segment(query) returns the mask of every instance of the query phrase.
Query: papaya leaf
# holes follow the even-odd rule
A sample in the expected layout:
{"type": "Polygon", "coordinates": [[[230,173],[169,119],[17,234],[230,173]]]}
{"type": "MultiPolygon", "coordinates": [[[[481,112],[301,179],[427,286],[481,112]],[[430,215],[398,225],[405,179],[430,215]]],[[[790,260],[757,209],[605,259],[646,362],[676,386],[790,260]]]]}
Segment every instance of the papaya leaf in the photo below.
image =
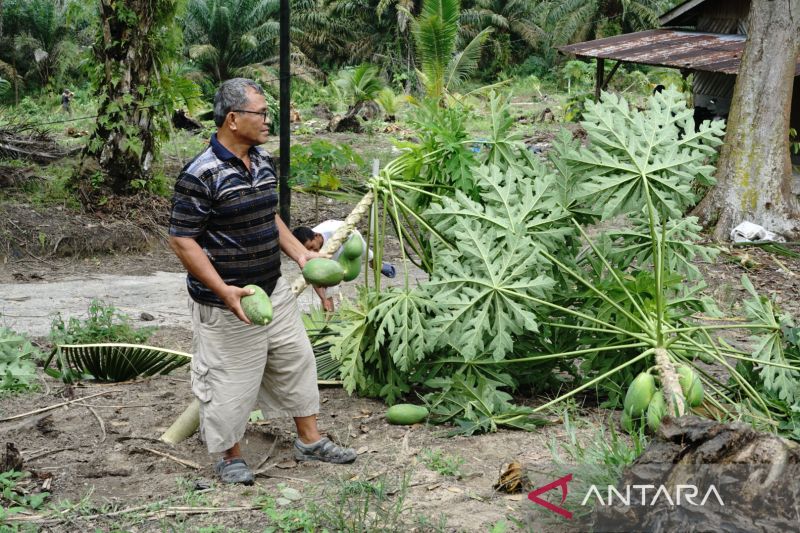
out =
{"type": "MultiPolygon", "coordinates": [[[[719,249],[700,245],[702,227],[697,222],[697,217],[688,217],[684,218],[667,220],[664,244],[666,271],[686,274],[687,279],[694,280],[702,279],[702,274],[692,261],[699,258],[712,263],[719,253],[719,249]]],[[[630,229],[609,231],[605,233],[615,242],[609,256],[613,263],[624,269],[634,265],[639,270],[652,270],[654,264],[652,240],[647,217],[639,215],[630,217],[630,229]]],[[[656,234],[661,235],[661,227],[656,225],[656,234]]]]}
{"type": "Polygon", "coordinates": [[[750,337],[754,344],[753,357],[765,363],[757,369],[765,388],[769,391],[774,393],[782,400],[790,404],[800,401],[800,370],[792,370],[771,365],[768,363],[775,363],[800,367],[800,360],[790,358],[785,350],[784,339],[784,332],[791,320],[788,316],[784,317],[778,316],[771,301],[767,298],[758,294],[747,276],[743,276],[742,283],[747,291],[753,297],[744,302],[744,307],[748,318],[757,324],[764,324],[763,335],[750,337]]]}
{"type": "Polygon", "coordinates": [[[560,146],[567,151],[558,155],[587,172],[589,180],[584,197],[589,205],[601,207],[602,219],[608,219],[620,213],[634,213],[646,205],[648,194],[658,212],[665,212],[678,219],[683,211],[698,200],[691,186],[695,178],[707,183],[713,182],[713,168],[707,161],[722,140],[723,126],[721,121],[706,123],[696,133],[693,119],[683,96],[672,88],[650,98],[645,112],[632,108],[624,98],[606,92],[599,103],[587,102],[582,125],[587,131],[590,142],[586,147],[560,146]]]}
{"type": "Polygon", "coordinates": [[[456,239],[456,220],[466,218],[520,235],[527,235],[549,250],[555,250],[562,246],[565,238],[574,232],[568,212],[560,208],[552,196],[556,178],[541,165],[531,169],[532,177],[526,176],[520,168],[511,167],[504,171],[495,165],[476,169],[477,180],[480,185],[480,203],[474,201],[458,191],[454,199],[446,198],[439,204],[433,204],[424,216],[434,222],[435,227],[452,241],[456,239]]]}
{"type": "Polygon", "coordinates": [[[457,251],[441,250],[435,258],[436,266],[432,278],[425,286],[431,299],[442,305],[442,310],[431,323],[438,330],[436,346],[450,345],[469,360],[484,352],[491,352],[495,360],[502,360],[513,348],[513,338],[527,331],[537,331],[537,320],[527,297],[534,296],[542,297],[554,282],[545,275],[534,276],[545,263],[533,242],[528,237],[515,235],[510,231],[481,225],[476,220],[457,219],[455,230],[457,251]]]}
{"type": "Polygon", "coordinates": [[[380,294],[380,302],[368,313],[368,319],[373,325],[375,329],[374,341],[376,350],[380,350],[382,345],[386,344],[385,348],[400,371],[406,372],[413,368],[423,358],[427,348],[426,336],[427,332],[425,325],[431,315],[435,314],[436,305],[419,290],[413,289],[389,288],[380,294]]]}

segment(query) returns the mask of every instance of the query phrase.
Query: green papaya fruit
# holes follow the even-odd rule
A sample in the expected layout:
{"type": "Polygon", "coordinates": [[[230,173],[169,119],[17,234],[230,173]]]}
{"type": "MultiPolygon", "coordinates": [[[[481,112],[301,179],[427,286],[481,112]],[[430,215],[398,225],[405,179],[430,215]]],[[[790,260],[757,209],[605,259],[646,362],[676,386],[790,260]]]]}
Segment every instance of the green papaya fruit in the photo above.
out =
{"type": "Polygon", "coordinates": [[[335,286],[343,280],[344,274],[344,270],[339,262],[325,258],[313,258],[307,262],[302,271],[302,274],[306,281],[313,285],[325,287],[335,286]]]}
{"type": "Polygon", "coordinates": [[[624,411],[635,417],[641,416],[649,404],[652,397],[656,390],[653,376],[646,372],[642,372],[632,381],[628,389],[624,402],[624,411]]]}
{"type": "Polygon", "coordinates": [[[352,260],[360,258],[363,252],[363,242],[359,235],[353,233],[343,246],[341,255],[347,259],[352,260]]]}
{"type": "Polygon", "coordinates": [[[401,425],[411,425],[421,422],[426,419],[429,413],[427,407],[410,404],[396,404],[389,408],[386,413],[387,420],[390,424],[401,425]]]}
{"type": "Polygon", "coordinates": [[[345,258],[344,253],[339,257],[338,261],[344,270],[344,275],[342,281],[349,282],[357,278],[360,273],[361,265],[361,258],[349,259],[345,258]]]}
{"type": "Polygon", "coordinates": [[[241,305],[245,314],[252,324],[259,325],[265,325],[271,321],[273,317],[273,310],[270,298],[262,288],[256,285],[246,285],[244,289],[252,289],[255,293],[241,297],[241,305]]]}
{"type": "Polygon", "coordinates": [[[701,382],[699,378],[693,370],[687,366],[683,365],[677,368],[679,382],[687,403],[691,407],[696,407],[702,404],[704,397],[704,390],[701,382]]]}
{"type": "Polygon", "coordinates": [[[648,427],[654,432],[656,432],[660,426],[661,420],[666,412],[666,403],[662,392],[658,389],[654,394],[647,408],[646,419],[648,427]]]}

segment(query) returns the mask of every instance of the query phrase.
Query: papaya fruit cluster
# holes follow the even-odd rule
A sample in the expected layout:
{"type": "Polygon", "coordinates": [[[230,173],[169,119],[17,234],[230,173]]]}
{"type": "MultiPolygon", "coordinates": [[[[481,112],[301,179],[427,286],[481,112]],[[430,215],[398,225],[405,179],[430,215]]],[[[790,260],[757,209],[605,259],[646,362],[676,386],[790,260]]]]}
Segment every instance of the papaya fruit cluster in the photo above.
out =
{"type": "MultiPolygon", "coordinates": [[[[621,425],[628,433],[634,433],[644,422],[653,433],[658,430],[663,417],[667,412],[667,405],[663,392],[657,388],[654,377],[648,372],[641,372],[631,383],[627,391],[623,405],[623,411],[621,419],[621,425]]],[[[690,367],[681,365],[677,369],[679,382],[688,407],[696,407],[702,404],[704,396],[704,391],[700,379],[690,367]]]]}
{"type": "Polygon", "coordinates": [[[315,258],[308,261],[301,272],[307,282],[315,286],[328,287],[337,285],[343,281],[353,281],[360,273],[363,245],[358,235],[352,234],[343,247],[342,252],[337,260],[322,258],[315,258]]]}

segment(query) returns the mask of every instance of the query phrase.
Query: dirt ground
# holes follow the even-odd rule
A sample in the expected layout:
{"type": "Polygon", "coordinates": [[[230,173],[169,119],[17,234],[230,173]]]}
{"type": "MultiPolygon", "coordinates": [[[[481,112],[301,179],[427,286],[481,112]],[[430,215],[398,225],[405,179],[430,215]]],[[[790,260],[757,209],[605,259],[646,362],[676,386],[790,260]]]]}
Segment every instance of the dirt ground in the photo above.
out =
{"type": "MultiPolygon", "coordinates": [[[[504,464],[515,460],[527,465],[548,464],[552,458],[547,443],[563,441],[564,429],[557,423],[532,433],[506,431],[474,437],[441,438],[441,428],[389,426],[384,419],[385,406],[377,401],[349,396],[339,388],[322,388],[321,429],[336,441],[357,448],[360,456],[354,465],[296,464],[291,456],[292,426],[289,420],[249,425],[243,444],[246,461],[261,470],[254,487],[224,487],[215,483],[210,458],[196,436],[174,447],[157,439],[191,400],[187,368],[171,374],[122,384],[85,383],[71,388],[40,373],[41,392],[0,397],[0,419],[77,399],[62,407],[0,423],[1,440],[17,447],[33,477],[23,483],[30,492],[49,491],[48,503],[63,511],[63,519],[37,522],[36,513],[25,515],[19,525],[42,531],[218,531],[229,530],[260,531],[277,524],[296,529],[307,519],[333,530],[372,523],[376,529],[405,530],[488,531],[502,522],[510,529],[559,530],[542,523],[523,494],[505,495],[492,489],[504,464]],[[444,475],[426,466],[432,451],[463,460],[459,475],[444,475]]],[[[136,320],[142,311],[154,314],[159,329],[149,344],[190,352],[191,340],[182,283],[182,268],[157,234],[133,223],[72,217],[69,213],[17,204],[1,204],[1,219],[19,227],[10,240],[0,241],[0,296],[4,323],[30,332],[45,349],[47,318],[54,312],[84,314],[95,289],[136,320]],[[95,224],[125,246],[109,254],[76,245],[76,252],[64,258],[55,243],[70,231],[81,233],[78,226],[95,224]],[[139,280],[126,292],[119,288],[119,280],[139,280]],[[36,312],[18,307],[28,301],[36,312]],[[171,301],[180,308],[159,307],[171,301]]],[[[761,292],[775,296],[787,312],[800,317],[800,261],[751,249],[722,256],[715,265],[701,264],[709,283],[708,290],[726,312],[736,315],[744,295],[738,279],[746,273],[761,292]],[[748,269],[742,265],[743,254],[748,253],[748,269]]],[[[588,407],[580,410],[579,435],[592,440],[612,413],[588,407]]],[[[294,200],[298,223],[307,223],[313,200],[298,194],[294,200]]],[[[351,206],[324,202],[323,218],[343,218],[351,206]]],[[[396,243],[389,242],[387,257],[397,259],[396,243]]],[[[295,273],[283,271],[289,280],[295,273]]],[[[530,404],[539,399],[521,399],[530,404]]]]}

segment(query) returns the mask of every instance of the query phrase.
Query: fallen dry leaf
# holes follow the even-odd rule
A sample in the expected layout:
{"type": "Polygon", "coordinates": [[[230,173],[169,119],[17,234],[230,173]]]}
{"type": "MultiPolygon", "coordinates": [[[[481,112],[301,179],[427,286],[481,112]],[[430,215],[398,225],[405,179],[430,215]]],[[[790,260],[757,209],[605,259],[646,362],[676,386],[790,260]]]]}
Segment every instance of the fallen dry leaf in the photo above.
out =
{"type": "Polygon", "coordinates": [[[519,462],[515,461],[508,464],[500,476],[499,480],[493,487],[495,490],[509,494],[513,494],[528,491],[531,483],[523,471],[522,466],[519,462]]]}

